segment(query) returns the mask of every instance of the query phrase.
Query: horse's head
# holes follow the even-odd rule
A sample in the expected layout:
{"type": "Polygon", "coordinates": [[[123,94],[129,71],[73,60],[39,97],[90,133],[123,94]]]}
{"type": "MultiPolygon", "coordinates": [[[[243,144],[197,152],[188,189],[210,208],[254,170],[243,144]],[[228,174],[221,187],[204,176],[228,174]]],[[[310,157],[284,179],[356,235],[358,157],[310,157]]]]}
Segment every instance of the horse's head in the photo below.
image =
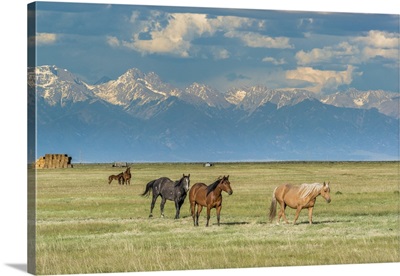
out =
{"type": "Polygon", "coordinates": [[[229,176],[230,175],[222,177],[220,182],[219,185],[221,185],[221,189],[226,192],[230,195],[234,192],[233,191],[230,185],[229,176]]]}
{"type": "Polygon", "coordinates": [[[185,191],[186,193],[189,189],[190,185],[190,175],[189,173],[186,177],[185,174],[183,174],[183,176],[180,181],[181,184],[185,191]]]}
{"type": "Polygon", "coordinates": [[[327,183],[326,184],[324,181],[323,186],[321,190],[321,195],[327,202],[328,203],[332,202],[331,201],[330,192],[329,182],[327,183]]]}

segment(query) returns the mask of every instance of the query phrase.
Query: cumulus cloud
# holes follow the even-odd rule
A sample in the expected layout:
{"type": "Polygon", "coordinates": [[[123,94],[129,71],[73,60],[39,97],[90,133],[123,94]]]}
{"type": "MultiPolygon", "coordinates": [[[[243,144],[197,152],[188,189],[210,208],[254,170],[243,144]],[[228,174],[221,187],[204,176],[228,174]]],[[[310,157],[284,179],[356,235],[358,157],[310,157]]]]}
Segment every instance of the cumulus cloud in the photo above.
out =
{"type": "Polygon", "coordinates": [[[211,35],[214,31],[205,14],[183,14],[173,14],[169,21],[169,24],[164,28],[159,27],[151,31],[149,31],[150,39],[140,39],[139,33],[134,34],[132,42],[125,43],[124,45],[144,53],[171,53],[183,57],[189,56],[189,50],[191,46],[191,41],[195,38],[204,35],[211,35]]]}
{"type": "Polygon", "coordinates": [[[398,63],[399,34],[380,31],[369,31],[366,35],[350,38],[348,41],[344,41],[332,46],[328,46],[321,48],[315,48],[309,51],[302,50],[296,53],[296,60],[299,65],[306,65],[322,63],[334,62],[342,64],[359,64],[370,60],[377,57],[381,57],[398,63]]]}
{"type": "Polygon", "coordinates": [[[362,36],[354,38],[353,40],[357,42],[359,42],[363,44],[377,49],[384,48],[389,49],[394,48],[398,48],[399,46],[399,33],[391,33],[383,31],[372,30],[371,29],[366,36],[362,36]]]}
{"type": "Polygon", "coordinates": [[[286,79],[295,81],[304,84],[309,86],[304,88],[315,93],[319,93],[328,90],[332,90],[337,89],[340,85],[349,84],[353,81],[353,78],[355,67],[348,65],[346,70],[342,71],[322,70],[318,70],[311,67],[299,67],[294,70],[290,70],[286,71],[286,79]]]}
{"type": "Polygon", "coordinates": [[[265,28],[265,20],[255,19],[233,16],[210,16],[206,14],[184,13],[163,13],[158,11],[157,13],[149,13],[145,20],[136,12],[131,15],[130,22],[135,24],[135,30],[130,40],[107,39],[110,46],[116,46],[118,41],[118,45],[129,48],[144,54],[153,54],[153,53],[173,55],[183,57],[188,57],[194,54],[208,49],[208,55],[218,59],[228,58],[230,54],[228,50],[215,44],[210,44],[201,46],[194,43],[195,40],[201,38],[212,38],[215,36],[230,38],[239,38],[247,47],[284,48],[291,48],[288,38],[282,37],[274,38],[262,35],[256,32],[265,28]]]}

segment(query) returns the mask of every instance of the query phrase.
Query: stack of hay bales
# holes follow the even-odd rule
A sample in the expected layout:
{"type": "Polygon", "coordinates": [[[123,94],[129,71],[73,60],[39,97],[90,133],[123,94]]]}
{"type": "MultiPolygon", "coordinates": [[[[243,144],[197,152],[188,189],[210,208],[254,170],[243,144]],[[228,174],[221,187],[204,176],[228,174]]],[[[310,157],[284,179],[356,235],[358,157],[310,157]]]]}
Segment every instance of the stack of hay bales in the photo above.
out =
{"type": "Polygon", "coordinates": [[[41,157],[37,160],[35,164],[36,168],[72,168],[71,160],[73,159],[66,154],[45,154],[45,156],[41,157]]]}

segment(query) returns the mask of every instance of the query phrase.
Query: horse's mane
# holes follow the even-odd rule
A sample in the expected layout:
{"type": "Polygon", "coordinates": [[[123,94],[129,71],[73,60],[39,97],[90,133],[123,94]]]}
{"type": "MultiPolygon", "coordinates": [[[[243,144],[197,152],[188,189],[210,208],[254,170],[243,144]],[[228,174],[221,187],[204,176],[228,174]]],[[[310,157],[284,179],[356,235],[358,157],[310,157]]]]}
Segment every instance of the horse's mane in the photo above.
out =
{"type": "Polygon", "coordinates": [[[215,182],[207,186],[207,192],[206,196],[207,195],[210,193],[214,190],[215,190],[215,189],[221,181],[222,179],[222,177],[219,177],[215,182]]]}
{"type": "Polygon", "coordinates": [[[313,183],[311,184],[301,184],[300,187],[299,191],[300,195],[301,198],[305,198],[311,194],[317,193],[321,190],[322,186],[322,184],[318,183],[313,183]]]}

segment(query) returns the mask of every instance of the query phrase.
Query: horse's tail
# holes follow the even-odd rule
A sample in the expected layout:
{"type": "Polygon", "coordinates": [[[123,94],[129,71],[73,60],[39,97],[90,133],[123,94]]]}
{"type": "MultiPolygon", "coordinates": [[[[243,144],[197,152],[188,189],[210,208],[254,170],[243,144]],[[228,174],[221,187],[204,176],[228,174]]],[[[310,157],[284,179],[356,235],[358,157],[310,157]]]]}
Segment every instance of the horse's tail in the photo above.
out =
{"type": "Polygon", "coordinates": [[[275,218],[277,209],[277,202],[275,194],[277,188],[275,188],[272,195],[272,199],[269,212],[269,217],[271,223],[274,218],[275,218]]]}
{"type": "Polygon", "coordinates": [[[154,181],[149,181],[151,182],[147,183],[145,191],[140,195],[142,196],[147,196],[145,197],[149,196],[150,192],[151,191],[156,180],[152,180],[154,181]]]}

